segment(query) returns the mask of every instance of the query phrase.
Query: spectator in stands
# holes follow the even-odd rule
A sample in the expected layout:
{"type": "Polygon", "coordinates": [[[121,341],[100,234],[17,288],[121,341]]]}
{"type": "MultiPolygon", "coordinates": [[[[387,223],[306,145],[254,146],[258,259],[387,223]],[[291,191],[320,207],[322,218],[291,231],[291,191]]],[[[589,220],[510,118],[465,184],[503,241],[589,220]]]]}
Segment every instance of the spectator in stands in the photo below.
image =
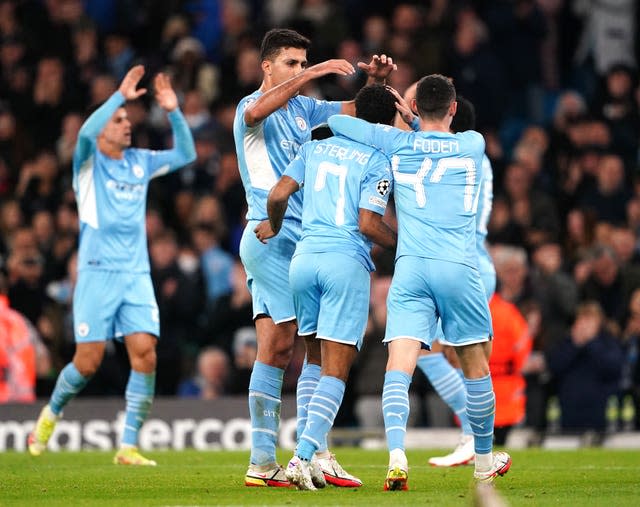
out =
{"type": "Polygon", "coordinates": [[[518,246],[523,245],[525,230],[515,219],[512,213],[508,199],[503,196],[495,196],[493,203],[492,212],[488,226],[488,241],[492,244],[504,244],[518,246]]]}
{"type": "Polygon", "coordinates": [[[171,76],[177,91],[181,94],[194,90],[198,92],[205,105],[209,106],[220,94],[220,73],[218,68],[206,60],[205,48],[199,40],[193,37],[182,37],[176,42],[170,55],[170,64],[167,71],[171,76]]]}
{"type": "Polygon", "coordinates": [[[16,188],[16,192],[19,197],[22,210],[26,219],[30,221],[35,212],[42,209],[55,210],[62,198],[62,193],[60,187],[60,178],[58,162],[54,152],[49,150],[42,150],[32,159],[24,164],[20,171],[20,179],[16,188]]]}
{"type": "Polygon", "coordinates": [[[550,370],[556,379],[561,410],[561,422],[563,430],[572,431],[594,430],[603,433],[606,427],[605,412],[608,398],[617,392],[621,369],[624,360],[620,344],[605,330],[605,315],[598,303],[591,301],[581,304],[569,335],[562,343],[547,355],[547,362],[550,370]]]}
{"type": "Polygon", "coordinates": [[[110,75],[118,82],[122,80],[132,65],[136,57],[136,49],[132,46],[130,36],[123,31],[115,31],[106,35],[104,40],[105,62],[110,75]]]}
{"type": "Polygon", "coordinates": [[[233,150],[223,152],[220,157],[219,171],[216,177],[214,188],[214,193],[220,200],[226,213],[227,225],[229,232],[229,237],[227,242],[229,251],[234,254],[238,254],[240,240],[245,224],[245,216],[247,207],[244,190],[240,176],[236,152],[233,150]]]}
{"type": "Polygon", "coordinates": [[[634,94],[638,86],[638,80],[635,69],[624,63],[612,65],[608,70],[603,82],[602,88],[594,101],[593,110],[595,115],[605,120],[611,128],[612,142],[616,152],[623,158],[625,165],[625,181],[631,182],[635,170],[640,132],[640,112],[634,94]]]}
{"type": "Polygon", "coordinates": [[[18,170],[30,154],[32,150],[32,143],[26,132],[24,127],[14,112],[17,110],[18,100],[15,99],[10,102],[11,108],[9,107],[8,103],[0,102],[0,156],[6,165],[8,172],[8,179],[3,182],[3,187],[0,191],[0,196],[7,198],[12,190],[18,178],[18,170]]]}
{"type": "Polygon", "coordinates": [[[112,75],[107,73],[102,73],[97,75],[90,81],[89,96],[89,106],[94,107],[100,105],[112,95],[117,89],[118,83],[112,75]]]}
{"type": "Polygon", "coordinates": [[[570,210],[566,217],[564,246],[564,260],[572,268],[580,259],[584,258],[589,250],[594,246],[595,224],[595,217],[593,213],[577,208],[570,210]]]}
{"type": "Polygon", "coordinates": [[[625,226],[621,227],[615,227],[610,231],[609,238],[609,243],[619,259],[622,266],[631,265],[640,265],[640,258],[638,250],[638,238],[636,232],[628,227],[625,226]]]}
{"type": "Polygon", "coordinates": [[[549,195],[532,187],[532,178],[526,167],[516,161],[507,166],[504,182],[505,194],[509,201],[512,215],[515,222],[525,229],[525,244],[529,249],[545,242],[557,240],[559,236],[559,220],[556,205],[549,195]]]}
{"type": "Polygon", "coordinates": [[[78,79],[78,85],[86,96],[91,82],[97,77],[104,65],[104,61],[100,53],[98,32],[96,26],[88,20],[84,20],[74,26],[72,34],[73,54],[73,60],[78,79]]]}
{"type": "Polygon", "coordinates": [[[246,281],[246,273],[240,260],[236,258],[233,262],[229,281],[232,289],[230,293],[219,297],[216,304],[211,310],[206,312],[206,321],[203,339],[204,343],[216,345],[224,350],[230,357],[235,355],[235,345],[231,339],[241,329],[247,328],[254,329],[253,323],[252,300],[246,281]]]}
{"type": "Polygon", "coordinates": [[[515,2],[509,1],[496,1],[489,4],[486,15],[489,32],[491,33],[494,50],[509,71],[507,75],[511,92],[508,109],[509,116],[520,118],[528,118],[538,122],[543,120],[541,45],[547,31],[546,20],[536,0],[520,0],[515,2]]]}
{"type": "Polygon", "coordinates": [[[206,196],[199,199],[195,207],[193,216],[192,235],[193,244],[200,257],[205,283],[208,311],[213,311],[218,300],[222,296],[230,293],[232,289],[231,284],[231,271],[233,264],[233,257],[221,247],[220,243],[225,233],[226,226],[220,203],[215,197],[206,196]]]}
{"type": "Polygon", "coordinates": [[[551,342],[546,331],[544,322],[539,304],[533,300],[529,300],[522,305],[522,313],[527,322],[529,334],[532,340],[532,349],[526,361],[522,366],[521,372],[524,376],[526,381],[526,424],[535,431],[531,444],[539,445],[547,425],[547,406],[549,397],[553,394],[553,386],[550,382],[550,375],[547,369],[545,358],[545,354],[551,342]]]}
{"type": "Polygon", "coordinates": [[[23,224],[23,215],[18,200],[14,199],[7,199],[0,202],[0,255],[4,262],[0,263],[0,267],[6,262],[6,258],[9,252],[10,243],[16,230],[18,230],[23,224]]]}
{"type": "Polygon", "coordinates": [[[200,352],[197,362],[197,372],[196,376],[181,383],[178,390],[178,396],[188,398],[197,398],[205,400],[212,400],[221,397],[226,391],[226,387],[230,367],[229,363],[229,359],[225,352],[216,347],[207,347],[200,352]]]}
{"type": "Polygon", "coordinates": [[[197,344],[197,324],[198,318],[203,309],[204,292],[202,276],[200,270],[186,271],[181,268],[179,260],[179,249],[175,234],[171,231],[167,230],[158,234],[150,244],[151,275],[159,311],[162,340],[159,340],[156,349],[157,358],[156,395],[171,395],[175,394],[183,372],[182,367],[183,352],[188,352],[189,345],[197,344]]]}
{"type": "Polygon", "coordinates": [[[237,329],[233,336],[233,372],[231,376],[232,380],[229,384],[229,394],[245,394],[249,386],[251,373],[257,354],[257,342],[255,328],[251,324],[237,329]]]}
{"type": "Polygon", "coordinates": [[[471,11],[468,15],[459,17],[452,39],[452,47],[445,61],[447,65],[447,75],[451,76],[454,80],[458,94],[463,95],[475,105],[478,119],[478,128],[493,127],[500,125],[505,107],[505,97],[509,95],[504,68],[504,64],[488,46],[486,42],[489,35],[486,26],[480,18],[471,11]]]}
{"type": "Polygon", "coordinates": [[[65,70],[64,65],[60,58],[53,56],[48,56],[40,59],[37,64],[33,88],[31,116],[25,124],[29,129],[33,139],[41,146],[52,148],[60,134],[62,119],[67,111],[73,106],[73,97],[70,97],[65,81],[65,70]]]}
{"type": "Polygon", "coordinates": [[[59,164],[66,170],[70,169],[72,161],[74,148],[76,144],[79,131],[84,119],[80,113],[72,111],[68,113],[63,117],[62,124],[62,129],[60,137],[56,140],[55,147],[55,151],[59,164]]]}
{"type": "Polygon", "coordinates": [[[624,317],[632,292],[640,286],[640,268],[635,266],[620,266],[619,261],[613,249],[607,246],[599,245],[592,250],[588,258],[580,263],[575,269],[585,271],[583,283],[579,283],[581,295],[581,300],[591,300],[599,303],[604,312],[605,318],[619,324],[624,317]]]}
{"type": "Polygon", "coordinates": [[[539,246],[533,251],[530,278],[532,297],[538,304],[541,311],[541,317],[545,324],[545,328],[549,342],[547,346],[556,344],[564,337],[574,318],[578,302],[578,291],[577,286],[573,278],[562,270],[562,251],[560,245],[556,243],[547,243],[539,246]]]}
{"type": "Polygon", "coordinates": [[[43,316],[49,301],[45,291],[44,270],[44,259],[35,245],[35,238],[31,229],[25,229],[13,238],[20,241],[23,234],[24,239],[30,241],[29,236],[33,239],[33,246],[17,246],[16,240],[7,261],[8,291],[9,299],[13,308],[26,316],[34,326],[38,326],[40,318],[43,316]]]}
{"type": "Polygon", "coordinates": [[[581,198],[580,203],[583,208],[591,211],[596,215],[597,220],[616,225],[624,224],[626,217],[626,206],[632,195],[631,191],[625,182],[625,175],[623,161],[618,155],[608,154],[601,157],[596,172],[596,185],[585,191],[581,198]]]}
{"type": "Polygon", "coordinates": [[[518,305],[531,298],[531,290],[528,279],[529,271],[526,252],[523,248],[501,245],[497,245],[491,248],[491,255],[495,264],[497,280],[497,290],[503,299],[518,305]]]}

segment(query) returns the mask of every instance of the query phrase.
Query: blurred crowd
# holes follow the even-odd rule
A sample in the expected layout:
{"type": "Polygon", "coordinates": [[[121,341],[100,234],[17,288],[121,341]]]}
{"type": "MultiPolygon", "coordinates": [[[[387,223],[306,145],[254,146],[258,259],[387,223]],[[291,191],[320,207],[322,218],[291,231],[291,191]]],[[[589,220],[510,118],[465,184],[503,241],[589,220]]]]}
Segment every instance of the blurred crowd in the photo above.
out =
{"type": "MultiPolygon", "coordinates": [[[[169,73],[196,141],[197,161],[180,171],[154,181],[149,189],[147,226],[152,275],[160,309],[162,337],[158,349],[157,394],[209,398],[246,391],[256,347],[244,270],[237,256],[246,206],[231,133],[237,100],[257,89],[261,81],[259,43],[267,28],[289,26],[311,38],[310,63],[341,57],[355,64],[381,52],[392,56],[398,66],[389,83],[401,93],[420,76],[436,71],[453,77],[456,89],[474,103],[494,172],[494,201],[488,237],[497,271],[499,296],[517,306],[528,325],[532,351],[509,367],[526,378],[526,424],[540,431],[551,428],[639,429],[640,370],[637,360],[640,329],[640,180],[639,176],[640,92],[638,73],[640,9],[633,0],[435,0],[390,2],[375,0],[0,0],[0,293],[8,297],[0,326],[9,307],[23,315],[33,352],[37,395],[48,395],[57,372],[73,355],[71,304],[75,277],[78,218],[71,183],[71,162],[77,134],[88,109],[108,98],[131,65],[143,62],[148,70],[143,86],[160,70],[169,73]]],[[[337,424],[358,425],[360,408],[381,392],[387,352],[381,343],[386,315],[385,299],[393,269],[393,257],[376,250],[377,271],[373,279],[370,324],[337,424]]],[[[146,96],[127,105],[136,147],[165,148],[170,129],[161,110],[146,96]]],[[[119,342],[110,342],[103,365],[83,395],[123,393],[127,377],[127,356],[119,342]]],[[[331,100],[350,100],[364,83],[365,75],[329,77],[309,84],[301,93],[331,100]]],[[[0,336],[0,384],[8,379],[11,348],[0,336]]],[[[286,389],[293,391],[302,358],[297,353],[286,378],[286,389]]],[[[412,387],[419,398],[430,389],[425,379],[417,374],[412,387]]],[[[434,419],[427,409],[416,408],[419,425],[434,419]]]]}

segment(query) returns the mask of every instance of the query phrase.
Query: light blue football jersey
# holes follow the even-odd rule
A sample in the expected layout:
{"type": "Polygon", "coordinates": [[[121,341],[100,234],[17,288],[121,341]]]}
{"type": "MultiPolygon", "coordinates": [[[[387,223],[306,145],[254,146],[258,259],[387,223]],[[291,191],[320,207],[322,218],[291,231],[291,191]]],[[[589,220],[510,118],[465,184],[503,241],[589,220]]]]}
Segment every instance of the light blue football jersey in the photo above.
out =
{"type": "Polygon", "coordinates": [[[478,201],[478,206],[476,216],[476,244],[478,255],[483,257],[491,262],[492,260],[486,246],[486,239],[488,231],[488,225],[491,213],[493,200],[493,173],[490,161],[485,153],[482,160],[482,170],[480,184],[480,193],[478,201]]]}
{"type": "Polygon", "coordinates": [[[305,143],[284,174],[296,180],[302,187],[304,203],[302,218],[302,236],[296,247],[296,253],[340,252],[355,257],[370,271],[375,270],[370,253],[372,243],[359,231],[359,212],[361,208],[383,215],[392,189],[392,178],[389,159],[376,149],[340,136],[335,136],[324,140],[305,143]]]}
{"type": "MultiPolygon", "coordinates": [[[[249,220],[264,220],[268,218],[266,207],[268,193],[282,175],[286,167],[294,158],[303,144],[311,139],[311,133],[313,129],[326,123],[329,116],[340,112],[342,103],[319,100],[299,95],[290,99],[286,108],[280,108],[268,116],[261,122],[252,127],[247,126],[244,120],[245,108],[261,96],[263,92],[259,90],[239,101],[234,122],[234,137],[240,172],[246,195],[248,210],[246,217],[249,220]]],[[[302,193],[297,193],[290,197],[285,217],[300,221],[302,214],[302,193]]]]}
{"type": "Polygon", "coordinates": [[[337,115],[329,119],[329,125],[334,132],[377,147],[390,156],[394,181],[394,196],[398,221],[398,245],[396,258],[406,255],[450,261],[476,267],[478,255],[475,237],[481,165],[485,146],[484,138],[478,132],[472,131],[453,133],[430,131],[409,132],[382,125],[373,125],[358,119],[342,115],[337,115]]]}
{"type": "Polygon", "coordinates": [[[78,270],[109,270],[141,273],[150,272],[145,223],[146,198],[149,180],[177,169],[195,159],[195,147],[191,133],[182,113],[177,109],[168,114],[174,136],[174,149],[159,151],[131,148],[125,150],[122,159],[109,158],[98,150],[97,137],[116,110],[124,105],[125,97],[117,91],[87,119],[80,130],[73,160],[73,187],[77,201],[80,224],[78,270]]]}

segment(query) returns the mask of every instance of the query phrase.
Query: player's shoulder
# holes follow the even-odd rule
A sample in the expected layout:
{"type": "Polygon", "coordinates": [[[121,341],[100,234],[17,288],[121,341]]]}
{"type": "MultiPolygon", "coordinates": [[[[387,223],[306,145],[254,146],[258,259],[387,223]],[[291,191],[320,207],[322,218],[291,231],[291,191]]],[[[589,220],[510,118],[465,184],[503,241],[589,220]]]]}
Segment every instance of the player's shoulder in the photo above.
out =
{"type": "Polygon", "coordinates": [[[316,152],[316,147],[324,141],[318,140],[310,140],[303,143],[300,148],[298,152],[298,156],[303,156],[312,154],[316,152]]]}
{"type": "Polygon", "coordinates": [[[242,98],[238,103],[236,110],[237,114],[243,114],[247,107],[248,107],[259,98],[262,94],[261,90],[257,90],[252,93],[242,98]]]}
{"type": "Polygon", "coordinates": [[[289,99],[289,104],[292,104],[308,108],[322,106],[331,102],[326,100],[307,96],[303,95],[297,95],[289,99]]]}
{"type": "Polygon", "coordinates": [[[459,139],[463,140],[469,144],[482,145],[484,148],[485,142],[483,135],[478,132],[474,130],[466,130],[468,131],[459,132],[453,135],[459,139]]]}
{"type": "Polygon", "coordinates": [[[366,146],[370,151],[370,161],[378,163],[383,163],[389,165],[391,164],[391,157],[386,153],[377,147],[371,146],[366,146]]]}

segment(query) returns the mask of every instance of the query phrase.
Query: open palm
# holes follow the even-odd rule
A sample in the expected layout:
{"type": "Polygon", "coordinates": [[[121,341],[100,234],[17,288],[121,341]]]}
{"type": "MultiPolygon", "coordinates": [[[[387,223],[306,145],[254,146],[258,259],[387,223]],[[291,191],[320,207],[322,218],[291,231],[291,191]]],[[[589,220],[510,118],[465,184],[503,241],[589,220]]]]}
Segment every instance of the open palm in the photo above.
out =
{"type": "Polygon", "coordinates": [[[154,80],[155,97],[159,105],[168,112],[172,111],[178,107],[178,99],[171,85],[169,77],[163,73],[158,73],[154,80]]]}

